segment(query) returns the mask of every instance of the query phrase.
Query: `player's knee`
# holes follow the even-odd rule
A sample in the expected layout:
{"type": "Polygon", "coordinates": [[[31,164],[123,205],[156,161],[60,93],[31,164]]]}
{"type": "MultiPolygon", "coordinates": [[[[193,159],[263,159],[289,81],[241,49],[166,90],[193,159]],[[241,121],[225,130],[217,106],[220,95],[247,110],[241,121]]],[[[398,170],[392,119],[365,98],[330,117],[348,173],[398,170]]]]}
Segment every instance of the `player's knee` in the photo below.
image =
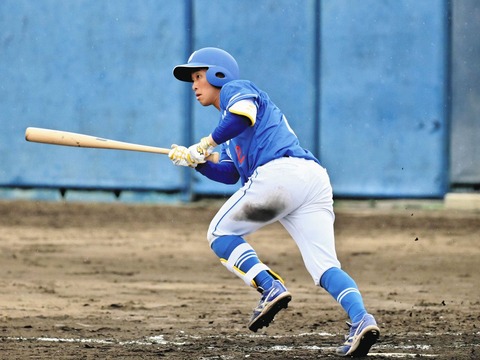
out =
{"type": "Polygon", "coordinates": [[[246,242],[239,236],[221,236],[219,237],[215,237],[211,244],[210,243],[211,248],[217,256],[221,259],[227,260],[236,247],[246,242]]]}
{"type": "Polygon", "coordinates": [[[209,243],[209,244],[211,248],[214,242],[218,237],[212,234],[214,233],[210,231],[210,228],[209,231],[207,233],[207,240],[209,243]]]}

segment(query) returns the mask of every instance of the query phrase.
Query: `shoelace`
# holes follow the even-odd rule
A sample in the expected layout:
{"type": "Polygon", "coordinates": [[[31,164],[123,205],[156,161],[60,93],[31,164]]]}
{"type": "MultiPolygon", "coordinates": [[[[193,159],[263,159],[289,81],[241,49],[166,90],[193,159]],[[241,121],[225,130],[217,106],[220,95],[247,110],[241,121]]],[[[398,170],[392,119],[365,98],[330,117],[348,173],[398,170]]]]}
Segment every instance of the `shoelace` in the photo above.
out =
{"type": "Polygon", "coordinates": [[[254,309],[254,311],[261,311],[265,306],[265,301],[267,297],[267,294],[263,294],[261,298],[259,304],[254,309]]]}

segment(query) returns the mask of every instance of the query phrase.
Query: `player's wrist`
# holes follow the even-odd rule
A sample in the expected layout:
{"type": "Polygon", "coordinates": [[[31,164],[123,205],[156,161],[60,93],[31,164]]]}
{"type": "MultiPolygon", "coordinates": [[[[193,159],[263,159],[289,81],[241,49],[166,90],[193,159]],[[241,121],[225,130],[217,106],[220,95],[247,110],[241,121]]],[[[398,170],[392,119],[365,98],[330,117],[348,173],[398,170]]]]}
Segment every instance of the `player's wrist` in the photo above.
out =
{"type": "Polygon", "coordinates": [[[199,146],[203,149],[206,154],[206,156],[210,155],[213,151],[213,150],[217,145],[217,144],[213,139],[213,138],[211,134],[207,136],[202,138],[199,143],[199,146]]]}
{"type": "Polygon", "coordinates": [[[193,145],[188,148],[190,158],[193,162],[200,163],[205,162],[206,158],[213,153],[215,146],[217,145],[212,138],[210,134],[208,136],[201,138],[199,142],[193,145]]]}

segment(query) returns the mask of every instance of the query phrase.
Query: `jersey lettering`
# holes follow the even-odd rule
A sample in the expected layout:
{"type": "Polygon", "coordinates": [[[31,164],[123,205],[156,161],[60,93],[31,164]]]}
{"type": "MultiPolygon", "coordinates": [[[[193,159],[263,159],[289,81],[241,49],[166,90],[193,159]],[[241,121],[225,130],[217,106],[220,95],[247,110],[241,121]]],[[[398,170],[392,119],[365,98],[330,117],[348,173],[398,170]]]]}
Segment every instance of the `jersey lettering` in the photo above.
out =
{"type": "Polygon", "coordinates": [[[237,145],[235,148],[235,149],[239,163],[240,164],[242,164],[243,163],[245,159],[245,155],[242,154],[242,150],[240,146],[237,145]]]}

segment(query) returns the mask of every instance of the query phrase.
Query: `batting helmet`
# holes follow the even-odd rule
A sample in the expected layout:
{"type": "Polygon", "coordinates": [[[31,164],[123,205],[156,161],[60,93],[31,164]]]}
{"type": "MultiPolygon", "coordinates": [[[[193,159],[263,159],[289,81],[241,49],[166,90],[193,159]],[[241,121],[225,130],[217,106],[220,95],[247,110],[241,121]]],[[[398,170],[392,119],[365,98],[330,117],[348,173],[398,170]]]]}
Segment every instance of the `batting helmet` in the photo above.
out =
{"type": "Polygon", "coordinates": [[[179,80],[188,82],[192,82],[191,75],[194,70],[204,68],[208,69],[206,74],[207,80],[210,84],[217,87],[221,87],[228,82],[234,80],[239,79],[239,68],[235,59],[227,52],[221,49],[212,47],[206,47],[193,52],[189,58],[186,64],[179,65],[174,68],[173,71],[174,76],[179,80]]]}

